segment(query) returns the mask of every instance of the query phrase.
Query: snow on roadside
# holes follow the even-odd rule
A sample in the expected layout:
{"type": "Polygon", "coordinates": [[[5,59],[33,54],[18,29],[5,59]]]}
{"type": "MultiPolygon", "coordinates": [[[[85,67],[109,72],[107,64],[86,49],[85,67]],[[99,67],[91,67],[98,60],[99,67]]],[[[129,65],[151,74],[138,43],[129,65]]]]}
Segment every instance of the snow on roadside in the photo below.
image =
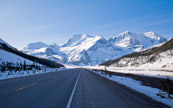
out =
{"type": "Polygon", "coordinates": [[[91,71],[94,72],[106,78],[119,83],[128,87],[135,90],[148,96],[155,100],[156,100],[170,106],[171,108],[173,105],[173,99],[164,98],[160,98],[162,97],[155,95],[158,93],[159,93],[160,90],[156,88],[149,87],[147,86],[141,85],[141,82],[139,81],[137,81],[131,78],[123,77],[119,76],[115,76],[109,77],[108,75],[104,75],[100,73],[102,72],[91,71]]]}
{"type": "Polygon", "coordinates": [[[172,79],[173,77],[173,69],[171,68],[162,69],[158,68],[121,68],[113,67],[97,66],[88,66],[83,68],[96,69],[101,70],[105,70],[105,69],[109,71],[114,72],[129,74],[142,75],[144,75],[154,77],[166,78],[168,77],[172,79]]]}
{"type": "Polygon", "coordinates": [[[159,70],[145,69],[110,69],[108,68],[109,71],[114,71],[112,72],[116,71],[115,72],[123,73],[127,73],[139,75],[155,76],[162,77],[167,77],[165,78],[169,77],[173,77],[173,72],[169,72],[166,70],[159,70]]]}
{"type": "Polygon", "coordinates": [[[11,72],[13,73],[9,75],[9,71],[8,71],[1,73],[1,70],[0,73],[0,80],[12,78],[20,77],[33,75],[46,73],[51,72],[65,70],[68,68],[48,68],[45,70],[32,70],[24,71],[18,72],[20,71],[16,72],[11,72]]]}

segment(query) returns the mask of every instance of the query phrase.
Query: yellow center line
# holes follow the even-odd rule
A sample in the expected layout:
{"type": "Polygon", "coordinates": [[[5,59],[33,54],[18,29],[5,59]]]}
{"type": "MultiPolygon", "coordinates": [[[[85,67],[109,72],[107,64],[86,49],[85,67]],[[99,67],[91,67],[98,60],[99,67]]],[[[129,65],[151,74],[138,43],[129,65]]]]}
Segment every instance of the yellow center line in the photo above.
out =
{"type": "Polygon", "coordinates": [[[24,89],[35,85],[39,83],[34,83],[20,88],[18,89],[15,90],[18,91],[19,91],[24,89]]]}
{"type": "MultiPolygon", "coordinates": [[[[18,91],[19,91],[24,89],[38,84],[39,83],[34,83],[20,88],[18,89],[15,90],[18,91]]],[[[48,79],[46,80],[50,80],[51,77],[52,79],[57,77],[59,75],[54,75],[56,76],[52,76],[48,79]]]]}

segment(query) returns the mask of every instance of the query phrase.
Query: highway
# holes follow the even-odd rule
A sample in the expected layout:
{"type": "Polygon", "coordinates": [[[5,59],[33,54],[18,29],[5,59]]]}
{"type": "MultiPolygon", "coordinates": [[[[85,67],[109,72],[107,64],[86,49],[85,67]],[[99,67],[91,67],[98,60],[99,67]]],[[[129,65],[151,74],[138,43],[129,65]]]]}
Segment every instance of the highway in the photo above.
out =
{"type": "Polygon", "coordinates": [[[0,108],[168,108],[168,106],[150,99],[150,98],[117,83],[106,79],[88,70],[84,69],[69,69],[65,70],[47,73],[22,77],[3,80],[0,81],[0,108]]]}

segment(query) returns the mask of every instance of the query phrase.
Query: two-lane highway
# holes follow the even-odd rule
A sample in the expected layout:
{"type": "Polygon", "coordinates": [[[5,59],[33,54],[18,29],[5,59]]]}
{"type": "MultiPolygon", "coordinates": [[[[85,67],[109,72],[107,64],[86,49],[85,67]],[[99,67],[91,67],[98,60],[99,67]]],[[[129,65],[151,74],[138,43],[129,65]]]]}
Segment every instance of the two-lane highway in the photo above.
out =
{"type": "Polygon", "coordinates": [[[151,99],[137,93],[120,85],[106,79],[87,70],[83,69],[70,69],[66,70],[48,73],[30,76],[10,79],[0,81],[0,108],[64,108],[68,107],[77,108],[125,108],[123,107],[132,108],[161,108],[166,106],[151,99]]]}
{"type": "Polygon", "coordinates": [[[78,69],[76,70],[68,70],[57,72],[48,73],[37,75],[19,78],[7,80],[0,81],[0,107],[3,108],[65,108],[67,104],[78,75],[79,73],[78,69]]]}

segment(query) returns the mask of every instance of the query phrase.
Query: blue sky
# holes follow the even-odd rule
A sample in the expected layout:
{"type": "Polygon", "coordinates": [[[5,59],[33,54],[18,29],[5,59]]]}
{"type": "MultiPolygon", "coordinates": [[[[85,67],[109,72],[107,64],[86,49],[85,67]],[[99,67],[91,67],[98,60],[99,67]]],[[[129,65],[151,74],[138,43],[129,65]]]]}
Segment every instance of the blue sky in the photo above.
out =
{"type": "Polygon", "coordinates": [[[7,42],[17,48],[21,48],[27,45],[28,43],[33,42],[41,41],[49,44],[54,43],[61,44],[63,43],[74,34],[81,34],[86,33],[92,35],[101,35],[106,38],[116,35],[127,30],[133,32],[141,32],[154,31],[167,38],[173,37],[173,0],[0,0],[0,37],[7,42]]]}

